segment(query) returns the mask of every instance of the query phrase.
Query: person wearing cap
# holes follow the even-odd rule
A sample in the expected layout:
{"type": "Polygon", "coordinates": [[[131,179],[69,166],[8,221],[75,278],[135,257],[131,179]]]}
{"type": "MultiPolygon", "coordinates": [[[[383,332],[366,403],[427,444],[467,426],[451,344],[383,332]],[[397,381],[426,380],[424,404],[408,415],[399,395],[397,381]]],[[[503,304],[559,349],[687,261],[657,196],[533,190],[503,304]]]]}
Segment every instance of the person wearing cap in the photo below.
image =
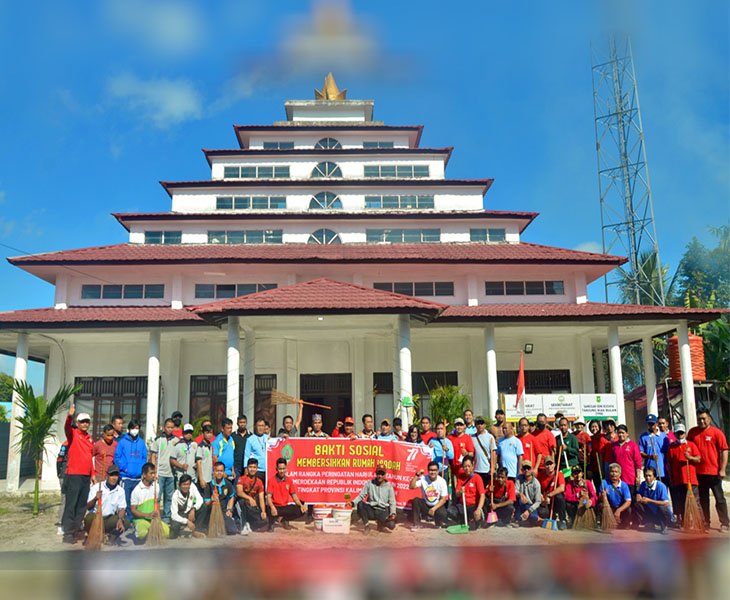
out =
{"type": "Polygon", "coordinates": [[[174,427],[172,431],[172,434],[179,439],[182,439],[183,435],[183,431],[181,427],[183,420],[183,414],[179,411],[174,411],[171,416],[171,418],[174,424],[174,427]]]}
{"type": "Polygon", "coordinates": [[[578,417],[572,424],[574,434],[578,442],[578,464],[587,466],[590,455],[590,451],[591,437],[589,433],[585,431],[585,424],[582,418],[578,417]]]}
{"type": "Polygon", "coordinates": [[[452,442],[446,435],[446,425],[442,422],[436,424],[435,431],[435,436],[426,444],[432,449],[433,455],[433,460],[439,464],[439,475],[444,478],[447,482],[450,480],[450,473],[449,464],[454,458],[454,448],[452,442]]]}
{"type": "Polygon", "coordinates": [[[355,432],[355,423],[352,417],[349,416],[344,419],[344,423],[340,421],[337,422],[336,426],[331,435],[334,438],[338,438],[357,439],[358,436],[355,432]]]}
{"type": "Polygon", "coordinates": [[[667,439],[667,443],[665,446],[664,458],[665,470],[665,476],[660,480],[671,489],[670,468],[668,462],[668,454],[670,445],[676,442],[676,437],[670,427],[668,418],[660,416],[657,421],[657,425],[660,433],[666,435],[667,439]]]}
{"type": "Polygon", "coordinates": [[[515,483],[507,478],[507,470],[502,467],[496,470],[494,480],[487,490],[485,490],[487,497],[486,511],[497,513],[498,519],[496,526],[503,527],[509,526],[515,511],[516,495],[515,483]]]}
{"type": "Polygon", "coordinates": [[[567,482],[565,488],[565,493],[566,509],[568,518],[568,522],[571,528],[580,509],[585,510],[589,508],[596,507],[598,499],[593,482],[586,478],[582,466],[578,465],[571,469],[571,477],[567,482]]]}
{"type": "Polygon", "coordinates": [[[172,452],[170,461],[173,468],[173,474],[179,489],[179,480],[182,475],[186,473],[190,476],[193,482],[197,482],[196,461],[197,443],[193,440],[194,426],[189,423],[184,425],[182,438],[175,446],[172,452]]]}
{"type": "Polygon", "coordinates": [[[114,538],[114,544],[118,541],[119,537],[130,525],[126,517],[127,504],[124,491],[119,484],[120,470],[116,465],[112,464],[106,468],[106,479],[92,486],[89,492],[86,505],[87,514],[84,520],[84,528],[88,536],[97,509],[100,498],[105,533],[114,538]]]}
{"type": "Polygon", "coordinates": [[[76,427],[72,426],[75,413],[75,405],[71,403],[65,422],[64,429],[68,443],[66,476],[64,482],[66,500],[62,522],[64,543],[75,543],[86,509],[86,505],[93,473],[93,440],[88,431],[90,427],[90,416],[86,413],[79,413],[76,419],[76,427]]]}
{"type": "Polygon", "coordinates": [[[266,452],[268,436],[265,432],[266,423],[265,419],[259,417],[255,420],[254,427],[254,434],[247,439],[244,455],[244,461],[246,465],[251,458],[256,458],[258,462],[259,468],[257,472],[257,476],[266,486],[266,452]]]}
{"type": "Polygon", "coordinates": [[[505,422],[502,428],[505,435],[498,441],[497,448],[500,466],[506,468],[508,473],[507,478],[515,482],[517,476],[521,470],[521,466],[524,454],[522,443],[514,434],[514,425],[510,422],[505,422]]]}
{"type": "Polygon", "coordinates": [[[280,523],[285,530],[291,529],[289,522],[300,518],[306,515],[306,523],[310,522],[307,505],[300,500],[297,494],[297,488],[294,482],[287,475],[287,462],[285,458],[281,457],[276,460],[276,473],[267,488],[266,496],[269,518],[269,531],[273,530],[275,523],[280,523]]]}
{"type": "Polygon", "coordinates": [[[312,415],[312,426],[310,430],[305,434],[305,437],[327,438],[331,437],[323,430],[323,419],[321,414],[316,413],[312,415]]]}
{"type": "Polygon", "coordinates": [[[670,491],[674,513],[677,517],[679,523],[683,522],[688,480],[696,500],[699,505],[699,497],[697,473],[697,466],[701,461],[701,455],[695,443],[686,439],[684,423],[677,423],[674,428],[674,442],[670,443],[668,454],[668,467],[671,483],[670,491]]]}
{"type": "Polygon", "coordinates": [[[214,438],[212,426],[210,424],[202,425],[201,440],[197,445],[195,457],[196,484],[201,494],[212,479],[213,473],[213,465],[217,460],[214,454],[212,444],[214,438]]]}
{"type": "Polygon", "coordinates": [[[607,502],[611,508],[619,528],[628,528],[631,524],[631,513],[632,497],[630,489],[627,483],[622,480],[622,468],[620,464],[616,463],[611,463],[608,468],[608,478],[602,481],[600,491],[599,499],[601,504],[607,502]]]}
{"type": "Polygon", "coordinates": [[[237,481],[236,488],[236,493],[238,500],[238,506],[242,524],[241,535],[248,535],[254,530],[262,529],[267,523],[265,493],[262,481],[257,477],[258,467],[258,459],[250,458],[247,464],[246,470],[237,481]]]}
{"type": "Polygon", "coordinates": [[[140,481],[143,465],[147,462],[148,450],[144,438],[140,433],[139,423],[133,419],[128,423],[127,432],[118,440],[113,463],[119,467],[121,483],[125,493],[127,507],[131,507],[131,494],[140,481]]]}
{"type": "Polygon", "coordinates": [[[473,457],[475,452],[474,443],[470,435],[466,434],[466,423],[463,418],[457,417],[454,422],[454,428],[455,432],[448,436],[454,449],[454,458],[451,462],[451,467],[452,477],[456,476],[460,473],[463,460],[467,456],[473,457]]]}
{"type": "Polygon", "coordinates": [[[493,436],[497,442],[502,439],[504,433],[503,429],[506,422],[506,418],[504,410],[500,408],[495,411],[495,421],[490,428],[490,432],[493,436]]]}
{"type": "Polygon", "coordinates": [[[534,476],[531,461],[525,460],[522,464],[521,474],[517,478],[515,484],[516,493],[515,514],[515,522],[512,526],[533,526],[537,524],[539,519],[539,510],[542,499],[542,495],[540,483],[534,476]]]}
{"type": "Polygon", "coordinates": [[[114,436],[114,430],[111,424],[108,424],[103,427],[102,433],[102,437],[94,443],[92,454],[94,465],[94,476],[92,479],[92,483],[105,481],[106,475],[106,470],[114,461],[115,451],[118,443],[114,436]]]}
{"type": "Polygon", "coordinates": [[[375,471],[375,477],[365,483],[358,496],[354,499],[353,504],[363,522],[364,527],[363,532],[367,535],[370,531],[369,520],[376,520],[378,531],[393,531],[396,524],[396,502],[394,489],[386,479],[386,470],[384,465],[378,464],[375,471]]]}
{"type": "Polygon", "coordinates": [[[711,491],[715,499],[715,507],[719,518],[721,531],[726,532],[730,529],[727,502],[725,498],[722,483],[726,473],[728,462],[728,444],[724,433],[718,428],[712,425],[712,419],[709,410],[702,408],[696,412],[698,425],[687,432],[687,440],[695,443],[702,459],[697,466],[697,473],[700,501],[707,529],[709,529],[710,521],[710,501],[709,496],[711,491]]]}
{"type": "Polygon", "coordinates": [[[567,528],[566,505],[565,491],[566,489],[566,483],[564,474],[556,469],[556,464],[554,458],[548,457],[545,460],[545,471],[537,474],[537,478],[540,484],[542,497],[539,512],[541,518],[550,518],[551,510],[553,515],[557,517],[559,530],[564,530],[567,528]]]}
{"type": "Polygon", "coordinates": [[[158,479],[158,486],[161,490],[163,501],[163,509],[162,520],[169,524],[171,517],[171,504],[172,496],[175,490],[175,480],[173,474],[173,468],[171,462],[172,454],[175,446],[179,441],[177,437],[173,435],[174,423],[173,418],[165,419],[162,432],[154,441],[150,453],[150,462],[156,466],[158,479]]]}
{"type": "Polygon", "coordinates": [[[421,497],[414,498],[412,502],[414,530],[420,528],[422,519],[428,517],[433,518],[436,528],[445,527],[448,519],[446,504],[449,499],[448,487],[446,482],[439,474],[439,462],[431,461],[427,466],[427,473],[422,469],[416,472],[410,482],[409,489],[421,489],[421,497]]]}
{"type": "Polygon", "coordinates": [[[654,468],[659,478],[662,479],[666,477],[665,456],[669,445],[669,441],[666,433],[660,431],[657,423],[658,417],[653,414],[648,414],[646,418],[647,430],[642,433],[639,438],[639,450],[645,466],[654,468]]]}
{"type": "Polygon", "coordinates": [[[376,434],[375,439],[383,441],[397,441],[397,438],[394,434],[391,429],[390,421],[388,419],[384,419],[380,425],[380,431],[376,434]]]}
{"type": "Polygon", "coordinates": [[[643,467],[644,480],[639,486],[636,498],[635,511],[637,523],[652,528],[659,527],[660,533],[665,534],[667,526],[672,520],[672,512],[670,508],[669,493],[667,488],[662,482],[658,480],[656,471],[654,467],[643,467]]]}
{"type": "Polygon", "coordinates": [[[638,446],[634,441],[629,439],[628,428],[623,423],[616,428],[617,440],[612,445],[612,450],[613,462],[621,465],[621,479],[628,485],[632,499],[635,499],[637,488],[637,483],[640,478],[642,469],[642,458],[638,446]]]}
{"type": "MultiPolygon", "coordinates": [[[[602,472],[605,478],[608,471],[608,467],[614,460],[613,443],[618,441],[617,425],[613,419],[605,419],[602,423],[603,436],[605,443],[600,444],[600,458],[603,464],[602,467],[602,472]]],[[[592,450],[595,451],[595,446],[592,450]]]]}
{"type": "MultiPolygon", "coordinates": [[[[197,530],[196,522],[201,524],[204,520],[204,513],[207,509],[204,500],[197,487],[193,483],[192,477],[186,473],[182,473],[179,478],[177,488],[172,497],[172,503],[170,531],[170,539],[192,536],[198,538],[206,537],[203,533],[197,530]]],[[[185,427],[182,431],[185,435],[185,427]]]]}
{"type": "Polygon", "coordinates": [[[557,428],[558,433],[556,437],[557,451],[561,457],[560,462],[561,468],[566,468],[578,465],[579,451],[579,444],[578,439],[570,430],[570,423],[566,417],[561,417],[557,423],[557,428]]]}
{"type": "Polygon", "coordinates": [[[471,436],[473,441],[475,464],[475,471],[482,480],[485,487],[490,485],[492,469],[496,468],[497,445],[494,436],[487,430],[485,419],[480,416],[474,421],[476,429],[475,433],[471,436]]]}

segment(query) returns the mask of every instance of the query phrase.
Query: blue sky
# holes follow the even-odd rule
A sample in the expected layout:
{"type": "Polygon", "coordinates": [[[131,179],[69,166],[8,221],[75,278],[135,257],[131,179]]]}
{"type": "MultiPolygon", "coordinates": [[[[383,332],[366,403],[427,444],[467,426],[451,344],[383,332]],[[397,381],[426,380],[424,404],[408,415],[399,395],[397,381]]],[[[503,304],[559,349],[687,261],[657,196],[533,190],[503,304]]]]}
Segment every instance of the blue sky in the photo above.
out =
{"type": "MultiPolygon", "coordinates": [[[[611,13],[591,3],[559,3],[561,8],[537,9],[490,2],[447,4],[441,1],[401,2],[220,1],[213,3],[124,0],[20,3],[0,0],[0,243],[31,253],[125,242],[125,232],[109,214],[114,211],[169,211],[169,199],[157,181],[210,177],[200,148],[235,147],[232,123],[269,123],[283,118],[283,100],[310,97],[330,68],[351,98],[374,98],[377,118],[392,124],[425,124],[422,146],[455,146],[448,176],[496,178],[484,204],[490,208],[540,211],[542,216],[526,231],[526,241],[586,249],[599,248],[600,235],[589,42],[600,41],[605,26],[620,14],[632,33],[662,259],[673,270],[693,234],[709,242],[707,228],[730,220],[730,176],[728,3],[653,2],[625,16],[623,3],[613,3],[611,13]]],[[[2,261],[0,310],[52,305],[52,287],[2,261]]],[[[593,286],[592,299],[602,300],[602,290],[593,286]]],[[[19,253],[0,246],[3,257],[19,253]]]]}

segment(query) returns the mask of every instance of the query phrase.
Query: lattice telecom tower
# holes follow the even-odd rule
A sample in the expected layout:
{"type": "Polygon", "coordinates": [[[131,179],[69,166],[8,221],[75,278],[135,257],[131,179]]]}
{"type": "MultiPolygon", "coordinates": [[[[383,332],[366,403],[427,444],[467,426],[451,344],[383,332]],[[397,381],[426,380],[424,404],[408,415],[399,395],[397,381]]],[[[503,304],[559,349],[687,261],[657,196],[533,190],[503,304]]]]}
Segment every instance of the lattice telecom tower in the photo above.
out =
{"type": "Polygon", "coordinates": [[[592,71],[596,143],[601,214],[603,252],[626,255],[630,261],[623,267],[613,271],[605,277],[605,292],[607,302],[612,287],[615,293],[620,291],[631,303],[664,305],[665,296],[653,210],[652,197],[640,110],[638,92],[629,36],[611,36],[608,41],[608,56],[592,48],[592,71]]]}

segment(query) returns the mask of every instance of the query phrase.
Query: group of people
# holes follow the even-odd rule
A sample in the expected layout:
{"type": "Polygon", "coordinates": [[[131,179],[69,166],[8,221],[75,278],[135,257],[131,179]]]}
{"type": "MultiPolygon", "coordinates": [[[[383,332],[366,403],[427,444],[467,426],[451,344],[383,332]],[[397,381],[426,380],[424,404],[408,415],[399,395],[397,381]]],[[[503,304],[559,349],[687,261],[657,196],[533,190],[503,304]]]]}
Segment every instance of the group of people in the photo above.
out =
{"type": "MultiPolygon", "coordinates": [[[[588,433],[583,422],[556,415],[552,428],[545,413],[531,422],[524,417],[514,426],[499,409],[492,424],[468,410],[452,424],[432,422],[426,415],[404,431],[401,419],[383,420],[376,431],[372,415],[364,414],[359,432],[352,417],[344,418],[329,435],[323,430],[322,415],[315,415],[302,437],[393,440],[428,446],[432,457],[426,469],[413,474],[409,487],[421,491],[409,506],[414,530],[431,521],[435,527],[467,522],[471,530],[489,526],[531,527],[554,517],[560,529],[570,528],[579,510],[609,505],[620,527],[665,528],[681,524],[688,486],[697,498],[709,529],[709,494],[713,493],[722,531],[728,531],[728,511],[721,487],[728,460],[728,445],[722,431],[712,425],[708,410],[698,411],[698,426],[687,431],[678,422],[670,432],[667,419],[647,416],[647,428],[637,443],[629,439],[627,427],[610,420],[590,422],[588,433]]],[[[164,535],[200,537],[207,531],[213,501],[221,505],[227,534],[247,535],[253,531],[271,530],[278,525],[288,530],[293,519],[312,520],[311,508],[297,495],[296,483],[287,475],[287,460],[278,458],[275,475],[266,483],[266,452],[271,426],[265,419],[257,418],[250,433],[246,416],[238,417],[235,432],[232,420],[223,418],[217,436],[210,421],[203,422],[199,436],[178,410],[166,419],[160,432],[148,445],[133,419],[123,434],[123,418],[115,416],[95,443],[89,433],[90,416],[71,407],[65,422],[66,441],[58,458],[63,497],[60,533],[67,544],[83,539],[100,504],[109,539],[117,544],[145,540],[153,516],[162,518],[164,535]]],[[[377,465],[374,476],[351,503],[367,533],[373,520],[380,531],[392,531],[397,523],[395,494],[384,466],[377,465]]],[[[285,416],[278,437],[300,436],[301,409],[296,419],[285,416]]]]}

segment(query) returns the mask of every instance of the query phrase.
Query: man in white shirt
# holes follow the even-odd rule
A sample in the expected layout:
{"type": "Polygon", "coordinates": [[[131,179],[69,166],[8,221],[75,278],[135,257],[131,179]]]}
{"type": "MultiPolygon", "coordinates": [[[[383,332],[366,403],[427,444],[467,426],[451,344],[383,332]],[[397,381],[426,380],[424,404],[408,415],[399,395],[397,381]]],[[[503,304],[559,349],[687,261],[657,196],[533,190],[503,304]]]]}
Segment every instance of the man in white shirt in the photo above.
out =
{"type": "Polygon", "coordinates": [[[206,535],[196,530],[196,519],[202,521],[205,504],[202,496],[193,482],[192,478],[189,474],[185,473],[180,476],[177,490],[173,493],[171,507],[171,517],[170,538],[193,536],[199,539],[206,535]]]}
{"type": "Polygon", "coordinates": [[[124,489],[119,484],[120,471],[116,465],[112,464],[107,469],[106,480],[92,486],[89,492],[86,508],[88,512],[84,520],[84,528],[88,534],[98,509],[99,499],[101,499],[101,511],[104,521],[104,531],[116,542],[121,534],[129,527],[129,521],[125,518],[127,505],[124,489]]]}
{"type": "Polygon", "coordinates": [[[433,517],[436,527],[446,527],[448,517],[445,505],[449,498],[448,489],[445,479],[439,475],[439,464],[435,461],[431,461],[426,468],[428,472],[425,476],[422,468],[413,477],[409,485],[410,489],[421,488],[422,497],[413,498],[413,529],[419,529],[421,525],[421,519],[427,517],[433,517]]]}
{"type": "MultiPolygon", "coordinates": [[[[133,523],[135,530],[135,535],[138,540],[146,539],[150,526],[152,518],[160,515],[159,503],[161,495],[160,487],[156,481],[157,471],[154,464],[148,462],[143,465],[141,481],[132,492],[130,509],[133,517],[133,523]]],[[[165,538],[169,537],[169,525],[163,521],[162,526],[163,534],[165,538]]]]}

